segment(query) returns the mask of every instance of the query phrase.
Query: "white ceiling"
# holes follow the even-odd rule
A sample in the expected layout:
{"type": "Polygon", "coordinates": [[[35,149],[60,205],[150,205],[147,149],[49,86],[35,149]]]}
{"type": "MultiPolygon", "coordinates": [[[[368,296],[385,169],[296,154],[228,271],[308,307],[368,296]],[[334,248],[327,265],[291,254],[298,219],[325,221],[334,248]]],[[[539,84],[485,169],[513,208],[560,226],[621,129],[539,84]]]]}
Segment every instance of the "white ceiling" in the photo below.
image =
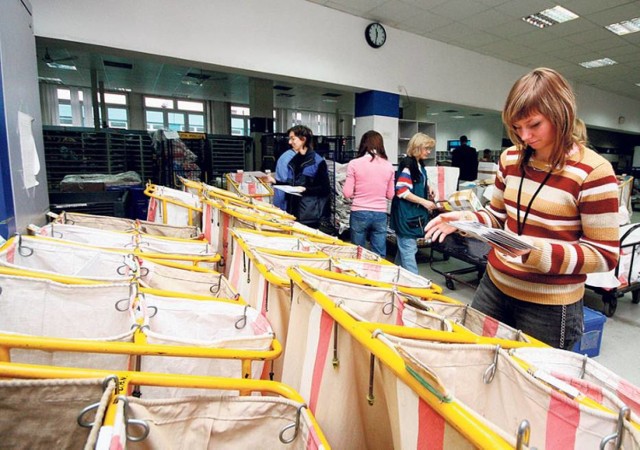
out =
{"type": "Polygon", "coordinates": [[[613,23],[640,17],[640,1],[634,0],[306,0],[392,27],[530,68],[545,66],[556,69],[572,81],[588,85],[633,99],[640,100],[640,60],[640,32],[619,36],[603,28],[613,23]],[[523,21],[523,17],[551,8],[559,4],[581,17],[543,29],[537,28],[523,21]],[[594,69],[585,69],[578,63],[607,57],[619,63],[612,66],[594,69]]]}
{"type": "MultiPolygon", "coordinates": [[[[640,101],[640,46],[640,33],[618,36],[604,29],[604,25],[640,16],[640,0],[340,0],[306,0],[393,27],[530,68],[542,66],[555,68],[572,80],[640,101]],[[559,4],[579,15],[578,19],[541,30],[523,22],[522,17],[552,7],[559,4]],[[605,57],[617,60],[617,65],[596,69],[584,69],[579,62],[605,57]]],[[[38,71],[41,77],[60,78],[65,85],[91,87],[91,69],[95,68],[97,80],[103,80],[106,89],[127,87],[136,92],[186,98],[219,100],[245,104],[249,103],[249,75],[226,72],[217,67],[192,62],[56,40],[37,38],[38,71]],[[69,58],[78,70],[74,71],[49,68],[44,61],[46,50],[53,60],[69,58]],[[104,61],[131,64],[131,69],[107,66],[104,61]],[[209,77],[200,84],[184,84],[198,82],[198,73],[209,77]]],[[[290,87],[288,91],[274,90],[274,106],[329,112],[341,111],[351,114],[354,108],[354,91],[344,87],[310,85],[307,81],[273,80],[275,86],[290,87]],[[336,97],[326,97],[327,93],[340,95],[336,97]]],[[[486,111],[455,105],[428,102],[430,112],[441,112],[438,121],[446,120],[447,115],[498,115],[497,111],[486,111]],[[454,109],[457,113],[442,113],[454,109]]]]}

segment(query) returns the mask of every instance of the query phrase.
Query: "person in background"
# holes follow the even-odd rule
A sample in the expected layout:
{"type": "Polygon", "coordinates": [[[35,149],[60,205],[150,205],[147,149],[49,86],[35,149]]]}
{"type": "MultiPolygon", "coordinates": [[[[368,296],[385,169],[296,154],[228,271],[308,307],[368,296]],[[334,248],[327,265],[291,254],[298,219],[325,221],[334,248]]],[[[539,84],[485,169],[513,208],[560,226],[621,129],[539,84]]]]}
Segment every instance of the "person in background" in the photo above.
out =
{"type": "Polygon", "coordinates": [[[352,200],[350,219],[351,240],[353,244],[365,247],[368,237],[373,251],[382,257],[386,257],[387,217],[387,199],[391,200],[394,195],[394,168],[388,160],[384,146],[382,134],[370,129],[362,136],[356,158],[348,163],[346,180],[343,187],[344,196],[352,200]]]}
{"type": "Polygon", "coordinates": [[[400,162],[395,178],[395,195],[392,202],[390,226],[395,232],[397,244],[396,264],[418,275],[418,269],[416,260],[417,246],[417,239],[423,237],[424,233],[423,228],[428,223],[429,212],[437,208],[436,203],[427,199],[434,195],[427,182],[427,175],[423,163],[435,146],[435,140],[426,134],[416,133],[409,141],[406,157],[400,162]]]}
{"type": "Polygon", "coordinates": [[[483,162],[494,162],[492,156],[492,151],[489,149],[484,149],[483,152],[483,156],[480,161],[483,162]]]}
{"type": "Polygon", "coordinates": [[[473,307],[554,347],[571,350],[580,339],[583,331],[583,302],[586,274],[611,270],[616,267],[619,255],[618,198],[616,178],[611,164],[596,152],[584,146],[575,134],[576,103],[574,93],[566,80],[553,69],[538,68],[521,77],[512,87],[503,110],[502,119],[510,139],[515,145],[502,152],[493,195],[487,209],[477,212],[454,212],[442,214],[430,221],[425,230],[425,238],[441,241],[456,229],[447,222],[458,220],[478,221],[490,227],[502,229],[531,243],[534,248],[521,256],[509,256],[494,248],[489,252],[487,269],[474,295],[473,307]]]}
{"type": "Polygon", "coordinates": [[[582,119],[576,118],[575,126],[574,130],[574,134],[580,143],[588,147],[591,147],[588,142],[588,137],[586,124],[582,119]]]}
{"type": "Polygon", "coordinates": [[[280,179],[271,177],[268,181],[277,185],[288,185],[295,188],[295,194],[286,194],[286,211],[295,216],[298,222],[315,228],[319,227],[322,219],[327,215],[328,201],[330,190],[330,183],[326,161],[311,148],[313,137],[311,129],[302,125],[297,125],[288,130],[289,138],[289,143],[295,153],[287,164],[286,174],[280,179]]]}
{"type": "Polygon", "coordinates": [[[467,136],[463,135],[459,137],[460,146],[452,150],[451,165],[460,169],[459,180],[464,181],[472,181],[477,179],[478,169],[478,157],[476,149],[473,147],[468,146],[468,140],[467,136]]]}

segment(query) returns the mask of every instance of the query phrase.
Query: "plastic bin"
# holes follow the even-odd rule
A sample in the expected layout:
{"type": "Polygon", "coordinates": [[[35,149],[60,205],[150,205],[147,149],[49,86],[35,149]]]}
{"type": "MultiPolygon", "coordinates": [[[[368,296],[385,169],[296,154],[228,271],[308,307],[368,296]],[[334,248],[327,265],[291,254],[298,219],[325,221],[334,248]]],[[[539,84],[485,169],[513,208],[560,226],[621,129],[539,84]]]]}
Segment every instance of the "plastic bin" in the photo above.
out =
{"type": "Polygon", "coordinates": [[[572,351],[582,354],[585,354],[590,357],[595,357],[599,355],[600,351],[604,323],[606,322],[606,316],[598,312],[587,307],[584,307],[584,332],[580,342],[576,343],[572,351]]]}

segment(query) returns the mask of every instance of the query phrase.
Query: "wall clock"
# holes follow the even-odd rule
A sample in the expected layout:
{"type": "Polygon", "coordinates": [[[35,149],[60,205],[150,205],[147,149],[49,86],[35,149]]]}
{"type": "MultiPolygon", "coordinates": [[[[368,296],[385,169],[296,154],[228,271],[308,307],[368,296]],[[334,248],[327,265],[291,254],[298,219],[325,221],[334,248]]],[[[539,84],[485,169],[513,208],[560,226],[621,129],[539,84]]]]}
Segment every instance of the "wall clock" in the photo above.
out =
{"type": "Polygon", "coordinates": [[[379,23],[375,22],[368,25],[365,30],[365,35],[366,41],[371,47],[376,48],[380,48],[386,41],[386,31],[384,27],[379,23]]]}

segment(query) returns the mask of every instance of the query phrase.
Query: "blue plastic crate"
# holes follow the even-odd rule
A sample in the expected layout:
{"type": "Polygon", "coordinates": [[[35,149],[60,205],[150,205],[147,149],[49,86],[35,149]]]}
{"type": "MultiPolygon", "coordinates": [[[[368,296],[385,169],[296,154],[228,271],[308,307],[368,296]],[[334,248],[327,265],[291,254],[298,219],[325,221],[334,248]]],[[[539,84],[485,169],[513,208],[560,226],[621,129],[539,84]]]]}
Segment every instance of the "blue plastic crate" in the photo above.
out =
{"type": "Polygon", "coordinates": [[[598,356],[600,352],[604,323],[606,322],[606,316],[598,312],[587,307],[584,307],[584,332],[581,339],[574,347],[572,351],[592,357],[598,356]]]}

